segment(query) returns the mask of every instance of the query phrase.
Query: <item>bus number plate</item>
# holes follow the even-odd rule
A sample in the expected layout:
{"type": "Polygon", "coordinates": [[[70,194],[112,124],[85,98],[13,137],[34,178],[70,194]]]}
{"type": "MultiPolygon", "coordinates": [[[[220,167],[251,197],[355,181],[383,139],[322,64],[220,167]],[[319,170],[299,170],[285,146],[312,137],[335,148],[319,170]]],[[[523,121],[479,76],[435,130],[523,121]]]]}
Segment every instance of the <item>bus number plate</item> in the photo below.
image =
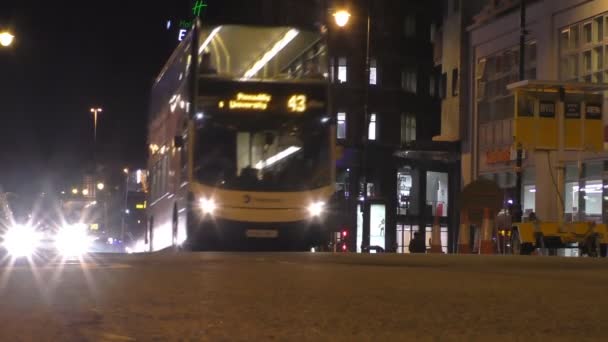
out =
{"type": "Polygon", "coordinates": [[[249,238],[277,238],[278,236],[278,230],[266,229],[248,229],[246,232],[246,236],[249,238]]]}

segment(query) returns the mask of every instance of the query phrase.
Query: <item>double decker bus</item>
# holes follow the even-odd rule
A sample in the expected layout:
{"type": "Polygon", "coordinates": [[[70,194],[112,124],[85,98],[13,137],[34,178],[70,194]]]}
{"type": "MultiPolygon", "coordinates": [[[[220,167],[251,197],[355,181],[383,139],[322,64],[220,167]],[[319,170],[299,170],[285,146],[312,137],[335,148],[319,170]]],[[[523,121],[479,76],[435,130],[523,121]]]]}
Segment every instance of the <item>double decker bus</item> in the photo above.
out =
{"type": "Polygon", "coordinates": [[[196,250],[305,250],[318,244],[323,232],[327,204],[334,191],[335,166],[333,122],[328,112],[328,88],[325,44],[320,34],[289,27],[268,27],[227,25],[199,29],[198,22],[173,53],[156,80],[151,93],[149,132],[149,155],[150,189],[147,212],[148,224],[145,240],[147,250],[157,250],[173,246],[182,246],[196,250]]]}

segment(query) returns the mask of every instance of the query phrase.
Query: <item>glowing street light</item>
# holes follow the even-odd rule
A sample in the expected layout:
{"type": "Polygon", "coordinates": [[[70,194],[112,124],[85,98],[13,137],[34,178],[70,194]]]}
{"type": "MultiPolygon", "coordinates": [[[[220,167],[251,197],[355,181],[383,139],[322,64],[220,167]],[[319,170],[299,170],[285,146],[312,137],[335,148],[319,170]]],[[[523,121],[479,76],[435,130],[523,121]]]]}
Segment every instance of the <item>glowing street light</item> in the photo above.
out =
{"type": "Polygon", "coordinates": [[[100,182],[97,184],[97,189],[101,191],[101,189],[102,191],[105,187],[104,183],[100,182]]]}
{"type": "Polygon", "coordinates": [[[82,190],[82,195],[87,196],[88,196],[89,193],[88,188],[87,190],[86,188],[82,190]]]}
{"type": "Polygon", "coordinates": [[[11,32],[5,31],[0,33],[0,45],[2,45],[4,47],[8,47],[13,43],[15,36],[10,33],[11,32]]]}
{"type": "Polygon", "coordinates": [[[125,174],[128,174],[129,170],[128,168],[124,168],[123,171],[125,174]]]}
{"type": "Polygon", "coordinates": [[[72,190],[72,194],[76,195],[77,193],[78,195],[78,189],[77,188],[73,188],[72,190]]]}
{"type": "Polygon", "coordinates": [[[344,10],[336,11],[333,15],[336,23],[339,27],[343,27],[347,25],[351,15],[348,11],[344,10]]]}
{"type": "Polygon", "coordinates": [[[90,111],[91,112],[94,114],[94,142],[96,142],[96,138],[97,122],[97,115],[103,111],[102,108],[91,108],[90,111]]]}

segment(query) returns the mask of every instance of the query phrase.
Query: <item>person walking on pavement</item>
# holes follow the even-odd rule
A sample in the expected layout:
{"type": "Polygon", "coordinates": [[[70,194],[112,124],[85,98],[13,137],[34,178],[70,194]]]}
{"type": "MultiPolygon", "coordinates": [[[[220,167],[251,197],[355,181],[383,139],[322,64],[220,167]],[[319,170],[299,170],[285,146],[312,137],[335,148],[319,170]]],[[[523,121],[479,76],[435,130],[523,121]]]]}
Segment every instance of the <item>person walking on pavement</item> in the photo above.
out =
{"type": "Polygon", "coordinates": [[[425,243],[423,238],[421,237],[420,232],[415,232],[414,234],[414,238],[410,241],[409,248],[410,253],[424,253],[426,252],[426,248],[425,243]]]}

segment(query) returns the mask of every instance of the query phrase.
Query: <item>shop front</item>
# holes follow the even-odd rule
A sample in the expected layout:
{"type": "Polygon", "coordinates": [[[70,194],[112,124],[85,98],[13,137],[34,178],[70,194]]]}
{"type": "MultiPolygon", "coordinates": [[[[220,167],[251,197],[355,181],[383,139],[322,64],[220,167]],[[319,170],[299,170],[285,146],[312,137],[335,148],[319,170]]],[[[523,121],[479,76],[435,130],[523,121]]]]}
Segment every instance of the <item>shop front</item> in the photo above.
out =
{"type": "Polygon", "coordinates": [[[441,245],[444,253],[452,252],[456,243],[458,223],[458,213],[454,199],[460,190],[460,167],[459,160],[452,159],[450,152],[409,152],[400,154],[400,164],[397,170],[396,178],[397,188],[397,199],[395,237],[396,253],[409,253],[409,245],[416,231],[422,234],[428,250],[430,246],[431,233],[434,222],[438,221],[441,232],[441,245]]]}

